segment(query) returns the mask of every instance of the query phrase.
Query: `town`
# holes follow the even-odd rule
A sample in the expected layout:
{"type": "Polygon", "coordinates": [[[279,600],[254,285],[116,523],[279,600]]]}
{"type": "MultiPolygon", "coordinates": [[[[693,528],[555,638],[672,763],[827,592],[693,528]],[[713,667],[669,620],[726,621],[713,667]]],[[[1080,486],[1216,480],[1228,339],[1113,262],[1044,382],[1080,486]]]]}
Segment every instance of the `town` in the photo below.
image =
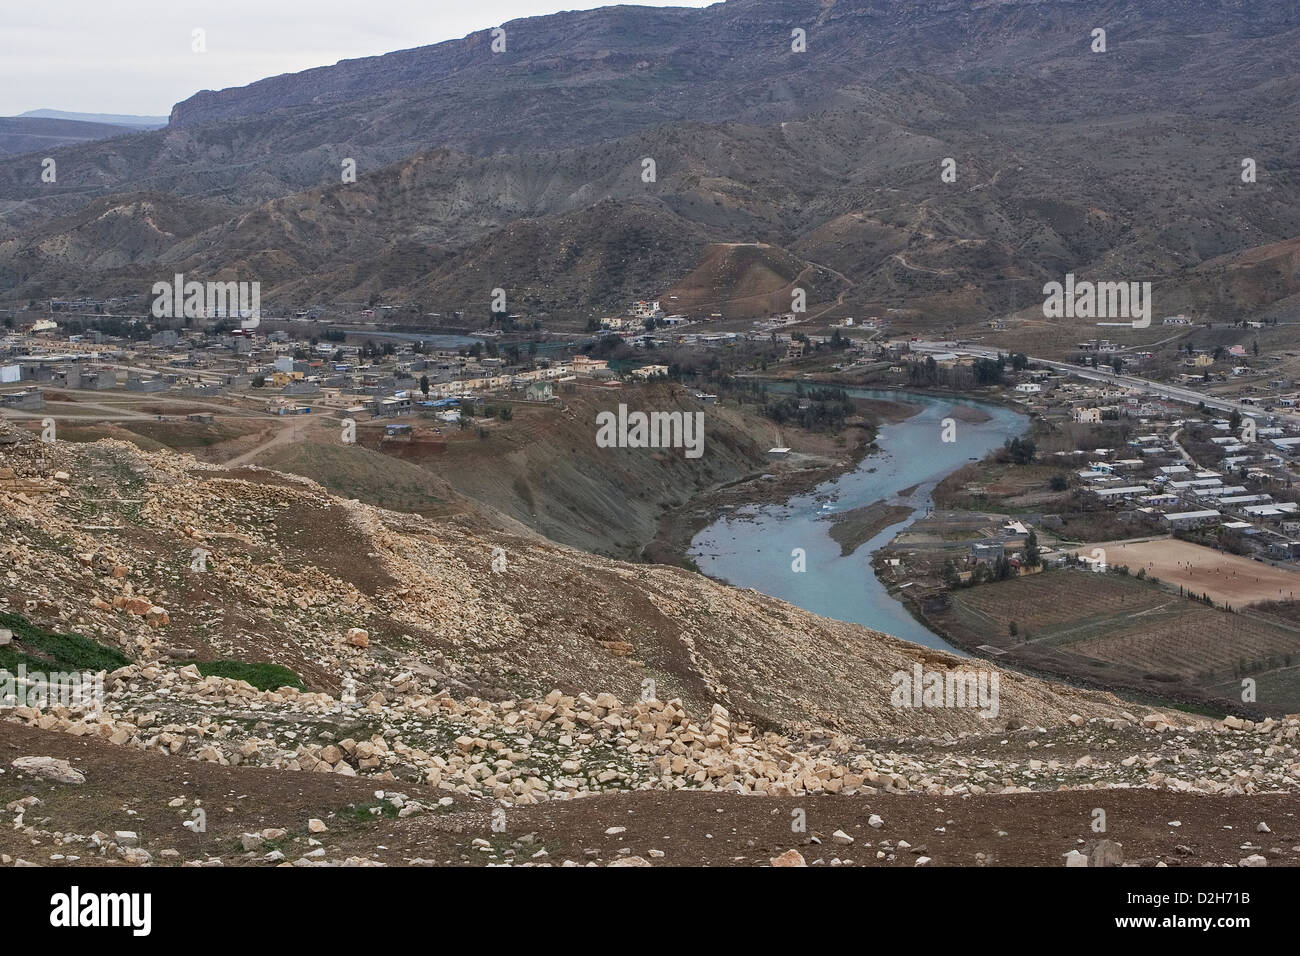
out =
{"type": "MultiPolygon", "coordinates": [[[[810,333],[804,317],[790,313],[747,322],[666,314],[657,300],[632,302],[625,314],[600,319],[592,334],[553,333],[506,343],[490,334],[450,336],[384,333],[368,308],[330,322],[319,307],[261,321],[253,330],[219,316],[184,324],[130,313],[130,300],[52,300],[41,310],[9,310],[0,344],[0,409],[15,420],[54,418],[60,425],[144,421],[202,424],[308,415],[349,419],[399,441],[424,431],[436,437],[461,427],[486,402],[561,406],[575,388],[616,391],[639,382],[674,378],[702,403],[715,402],[729,382],[770,378],[894,388],[993,389],[1047,427],[1070,425],[1075,447],[1054,449],[1050,457],[1072,484],[1122,521],[1149,533],[1201,530],[1235,552],[1279,563],[1300,560],[1300,416],[1295,411],[1300,391],[1292,378],[1274,375],[1242,346],[1215,350],[1180,349],[1160,380],[1138,377],[1155,366],[1153,352],[1096,339],[1076,344],[1069,361],[1030,358],[969,342],[891,335],[890,317],[844,318],[810,333]],[[1088,444],[1088,426],[1119,424],[1126,440],[1111,447],[1088,444]],[[714,368],[711,379],[692,366],[702,361],[714,368]],[[1225,381],[1237,386],[1231,393],[1211,388],[1225,381]]],[[[1193,326],[1180,315],[1162,324],[1193,326]]]]}

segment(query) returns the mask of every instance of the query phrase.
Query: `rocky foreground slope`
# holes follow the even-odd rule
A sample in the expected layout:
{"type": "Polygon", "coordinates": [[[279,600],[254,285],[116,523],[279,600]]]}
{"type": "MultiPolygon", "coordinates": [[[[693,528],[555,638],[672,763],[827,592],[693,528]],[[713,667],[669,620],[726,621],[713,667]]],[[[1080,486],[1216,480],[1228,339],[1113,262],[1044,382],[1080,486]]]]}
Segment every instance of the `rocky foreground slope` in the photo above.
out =
{"type": "MultiPolygon", "coordinates": [[[[105,748],[161,759],[187,779],[194,761],[239,773],[282,774],[288,789],[306,772],[408,795],[376,804],[378,818],[396,817],[533,805],[609,791],[706,791],[785,798],[916,793],[950,798],[1113,787],[1240,795],[1300,788],[1296,718],[1259,724],[1147,713],[1107,696],[1001,672],[997,716],[969,707],[897,707],[890,701],[894,673],[985,667],[675,569],[622,564],[532,538],[476,528],[471,519],[434,521],[333,498],[309,480],[261,470],[228,471],[175,454],[147,454],[125,443],[45,444],[0,425],[0,613],[21,622],[6,647],[39,660],[33,631],[81,634],[130,660],[106,675],[102,709],[16,706],[2,711],[0,796],[19,818],[59,779],[76,780],[56,764],[12,761],[53,755],[52,739],[82,742],[87,759],[103,760],[105,748]],[[279,664],[301,676],[303,686],[268,690],[203,672],[213,660],[279,664]]],[[[150,853],[104,836],[79,854],[143,862],[150,853]]],[[[196,806],[179,791],[165,800],[173,816],[196,806]]],[[[264,859],[252,837],[238,858],[264,859]]],[[[135,800],[160,801],[145,779],[135,800]]]]}

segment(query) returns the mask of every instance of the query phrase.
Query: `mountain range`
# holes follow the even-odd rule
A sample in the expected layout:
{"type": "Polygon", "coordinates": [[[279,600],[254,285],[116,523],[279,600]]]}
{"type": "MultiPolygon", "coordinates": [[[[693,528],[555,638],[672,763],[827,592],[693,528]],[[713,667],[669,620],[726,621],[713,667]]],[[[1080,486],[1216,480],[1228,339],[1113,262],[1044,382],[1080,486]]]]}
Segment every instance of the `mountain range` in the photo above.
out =
{"type": "Polygon", "coordinates": [[[511,308],[550,312],[603,310],[670,290],[699,308],[739,315],[779,311],[797,282],[814,301],[848,310],[906,307],[937,321],[987,317],[1041,302],[1041,286],[1066,272],[1153,281],[1169,309],[1213,310],[1227,318],[1294,305],[1300,279],[1272,249],[1300,234],[1295,167],[1299,9],[1258,1],[1179,0],[1154,7],[1090,0],[1007,0],[985,3],[730,0],[701,10],[616,7],[504,23],[506,50],[493,54],[491,32],[195,95],[173,107],[167,128],[53,149],[59,180],[43,184],[36,154],[9,160],[0,172],[0,294],[5,300],[136,291],[172,271],[257,279],[272,307],[336,298],[384,301],[487,320],[490,289],[506,288],[511,308]],[[729,248],[763,249],[757,269],[737,271],[729,248]],[[346,159],[356,162],[356,182],[342,182],[346,159]],[[1255,182],[1242,181],[1244,159],[1254,160],[1255,182]],[[1095,52],[1094,30],[1105,30],[1105,52],[1095,52]],[[941,178],[948,158],[956,181],[941,178]]]}

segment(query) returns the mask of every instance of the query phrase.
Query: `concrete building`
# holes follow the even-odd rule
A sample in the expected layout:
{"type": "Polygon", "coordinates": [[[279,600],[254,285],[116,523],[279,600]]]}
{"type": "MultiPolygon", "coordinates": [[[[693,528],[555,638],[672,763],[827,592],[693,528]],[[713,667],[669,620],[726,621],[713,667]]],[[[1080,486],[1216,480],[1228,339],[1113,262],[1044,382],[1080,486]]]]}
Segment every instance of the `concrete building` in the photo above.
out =
{"type": "Polygon", "coordinates": [[[44,409],[44,391],[38,388],[6,393],[0,396],[0,403],[6,408],[25,411],[38,411],[44,409]]]}
{"type": "Polygon", "coordinates": [[[386,398],[377,398],[372,405],[372,413],[379,417],[395,417],[413,414],[413,402],[409,396],[393,396],[386,398]]]}
{"type": "Polygon", "coordinates": [[[992,564],[1005,557],[1005,547],[1003,542],[999,541],[974,542],[970,547],[970,560],[975,563],[992,564]]]}

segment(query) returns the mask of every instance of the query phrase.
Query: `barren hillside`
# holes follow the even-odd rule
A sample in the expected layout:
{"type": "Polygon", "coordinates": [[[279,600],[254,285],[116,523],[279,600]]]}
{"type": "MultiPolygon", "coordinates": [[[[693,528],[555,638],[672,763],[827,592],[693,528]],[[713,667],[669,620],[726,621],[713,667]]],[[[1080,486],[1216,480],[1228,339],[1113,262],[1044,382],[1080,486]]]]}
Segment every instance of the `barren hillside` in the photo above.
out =
{"type": "MultiPolygon", "coordinates": [[[[0,736],[47,752],[25,772],[71,780],[79,771],[56,764],[63,752],[99,775],[105,747],[130,747],[168,765],[191,760],[252,773],[370,776],[398,797],[380,816],[460,811],[481,796],[523,805],[618,790],[697,790],[780,795],[919,791],[950,796],[1106,785],[1215,793],[1252,793],[1300,787],[1296,721],[1217,723],[1184,715],[1132,713],[1116,699],[1002,671],[996,714],[969,707],[903,707],[890,697],[896,672],[959,672],[973,663],[811,614],[754,592],[737,590],[681,569],[621,564],[523,535],[492,530],[474,515],[430,519],[332,497],[310,480],[257,469],[230,471],[170,452],[146,453],[125,442],[43,443],[4,425],[0,482],[0,618],[13,636],[0,652],[31,669],[77,666],[109,670],[102,709],[21,706],[4,711],[5,721],[91,740],[58,746],[0,722],[0,736]]],[[[275,821],[269,817],[240,837],[243,859],[285,860],[275,821]]],[[[328,785],[300,790],[300,813],[358,798],[328,785]]],[[[104,858],[148,861],[151,853],[104,837],[86,848],[104,858]]],[[[335,841],[335,853],[370,858],[361,838],[335,841]]],[[[46,830],[28,823],[29,846],[41,844],[46,830]]],[[[6,792],[30,794],[21,771],[6,792]]],[[[391,839],[403,847],[415,831],[399,827],[391,839]]],[[[576,826],[548,813],[546,827],[576,826]]]]}

